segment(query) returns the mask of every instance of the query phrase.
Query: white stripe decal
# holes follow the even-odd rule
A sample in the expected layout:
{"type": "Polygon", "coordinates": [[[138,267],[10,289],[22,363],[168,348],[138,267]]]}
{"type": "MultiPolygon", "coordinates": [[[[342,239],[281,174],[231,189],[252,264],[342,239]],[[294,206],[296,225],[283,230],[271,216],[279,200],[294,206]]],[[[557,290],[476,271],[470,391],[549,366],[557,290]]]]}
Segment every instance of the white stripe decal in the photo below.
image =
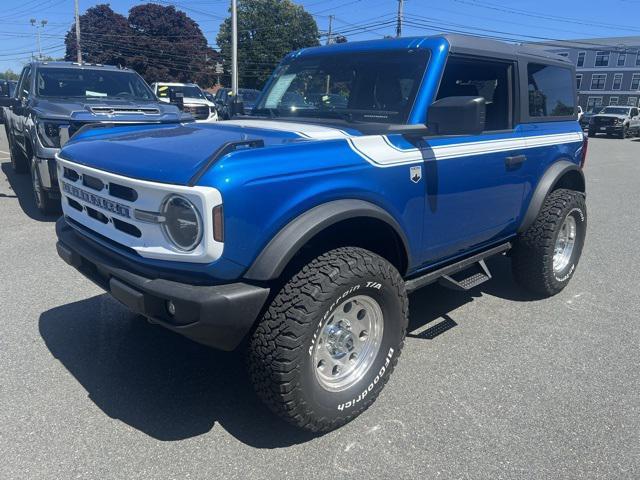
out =
{"type": "Polygon", "coordinates": [[[444,145],[436,145],[422,149],[414,148],[402,149],[392,144],[386,136],[367,136],[347,138],[347,142],[353,151],[373,165],[379,167],[388,167],[432,160],[441,160],[515,150],[520,150],[569,143],[581,142],[583,138],[582,133],[574,132],[575,133],[544,135],[529,137],[520,137],[444,145]]]}
{"type": "Polygon", "coordinates": [[[350,135],[342,130],[328,127],[310,124],[290,122],[283,122],[263,120],[230,120],[223,122],[223,125],[232,125],[251,128],[256,128],[277,131],[283,131],[296,134],[302,137],[312,139],[336,139],[349,137],[350,135]]]}

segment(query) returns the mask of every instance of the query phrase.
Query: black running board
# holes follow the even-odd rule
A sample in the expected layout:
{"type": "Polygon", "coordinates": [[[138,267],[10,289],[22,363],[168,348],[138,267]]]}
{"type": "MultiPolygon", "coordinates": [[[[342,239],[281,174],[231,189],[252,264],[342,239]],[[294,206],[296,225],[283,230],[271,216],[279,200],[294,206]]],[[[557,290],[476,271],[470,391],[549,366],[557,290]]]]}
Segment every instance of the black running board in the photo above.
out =
{"type": "Polygon", "coordinates": [[[490,279],[491,275],[484,261],[486,259],[490,257],[504,252],[508,250],[512,247],[511,243],[507,242],[449,265],[434,270],[422,275],[405,281],[407,291],[412,292],[434,282],[438,281],[445,286],[459,290],[468,290],[490,279]],[[452,277],[456,274],[470,268],[475,266],[475,271],[468,276],[461,279],[452,277]]]}

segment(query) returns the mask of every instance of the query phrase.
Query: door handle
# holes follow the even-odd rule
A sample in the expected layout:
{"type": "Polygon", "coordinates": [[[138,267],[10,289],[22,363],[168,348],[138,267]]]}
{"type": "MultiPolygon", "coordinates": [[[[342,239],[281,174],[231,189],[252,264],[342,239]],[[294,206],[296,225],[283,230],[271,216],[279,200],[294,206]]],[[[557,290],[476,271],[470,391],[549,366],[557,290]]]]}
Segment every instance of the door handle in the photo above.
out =
{"type": "Polygon", "coordinates": [[[509,156],[505,158],[505,163],[507,167],[512,168],[520,165],[526,161],[527,157],[524,155],[518,155],[514,156],[509,156]]]}

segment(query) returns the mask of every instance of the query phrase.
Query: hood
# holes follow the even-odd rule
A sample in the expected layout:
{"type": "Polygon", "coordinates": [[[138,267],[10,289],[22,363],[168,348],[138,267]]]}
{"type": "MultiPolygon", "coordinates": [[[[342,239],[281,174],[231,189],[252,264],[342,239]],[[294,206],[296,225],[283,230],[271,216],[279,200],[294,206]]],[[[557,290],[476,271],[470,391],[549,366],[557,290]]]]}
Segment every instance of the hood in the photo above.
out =
{"type": "Polygon", "coordinates": [[[628,118],[628,115],[621,114],[607,113],[599,113],[601,114],[596,114],[591,117],[592,118],[615,118],[623,120],[628,118]]]}
{"type": "Polygon", "coordinates": [[[54,100],[44,99],[36,99],[32,107],[37,111],[40,118],[58,120],[67,120],[83,122],[177,122],[181,120],[182,114],[176,106],[155,101],[136,101],[117,99],[97,99],[88,100],[73,98],[59,98],[54,100]]]}
{"type": "Polygon", "coordinates": [[[360,133],[326,126],[280,121],[242,119],[208,124],[188,123],[173,125],[124,126],[89,130],[72,138],[59,153],[62,158],[87,166],[125,176],[157,182],[187,185],[189,181],[226,142],[257,139],[263,140],[266,148],[299,142],[346,138],[360,133]]]}

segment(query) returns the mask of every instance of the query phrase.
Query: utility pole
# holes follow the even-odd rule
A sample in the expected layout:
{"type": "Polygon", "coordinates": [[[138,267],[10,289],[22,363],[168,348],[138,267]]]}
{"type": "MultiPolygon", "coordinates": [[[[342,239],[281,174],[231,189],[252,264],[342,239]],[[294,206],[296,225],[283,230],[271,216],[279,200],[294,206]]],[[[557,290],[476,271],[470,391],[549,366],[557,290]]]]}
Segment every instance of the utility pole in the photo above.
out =
{"type": "Polygon", "coordinates": [[[79,0],[75,0],[75,25],[76,39],[77,57],[77,61],[80,65],[82,62],[82,56],[80,44],[80,33],[79,10],[79,6],[78,4],[79,0]]]}
{"type": "Polygon", "coordinates": [[[403,10],[403,6],[404,0],[398,0],[397,24],[396,29],[396,37],[401,37],[402,35],[403,10]]]}
{"type": "Polygon", "coordinates": [[[31,25],[35,27],[36,29],[36,36],[38,52],[38,58],[42,60],[42,53],[40,37],[40,29],[46,27],[44,26],[48,23],[46,19],[41,20],[39,25],[36,23],[38,23],[36,19],[31,17],[30,21],[31,25]]]}
{"type": "Polygon", "coordinates": [[[232,83],[231,87],[234,98],[237,96],[238,90],[238,77],[237,38],[238,34],[237,27],[237,0],[231,0],[231,9],[232,19],[231,17],[232,29],[231,53],[232,55],[232,83]]]}
{"type": "Polygon", "coordinates": [[[329,45],[332,43],[332,28],[333,20],[335,16],[333,15],[329,15],[329,19],[328,36],[326,44],[329,45]]]}

